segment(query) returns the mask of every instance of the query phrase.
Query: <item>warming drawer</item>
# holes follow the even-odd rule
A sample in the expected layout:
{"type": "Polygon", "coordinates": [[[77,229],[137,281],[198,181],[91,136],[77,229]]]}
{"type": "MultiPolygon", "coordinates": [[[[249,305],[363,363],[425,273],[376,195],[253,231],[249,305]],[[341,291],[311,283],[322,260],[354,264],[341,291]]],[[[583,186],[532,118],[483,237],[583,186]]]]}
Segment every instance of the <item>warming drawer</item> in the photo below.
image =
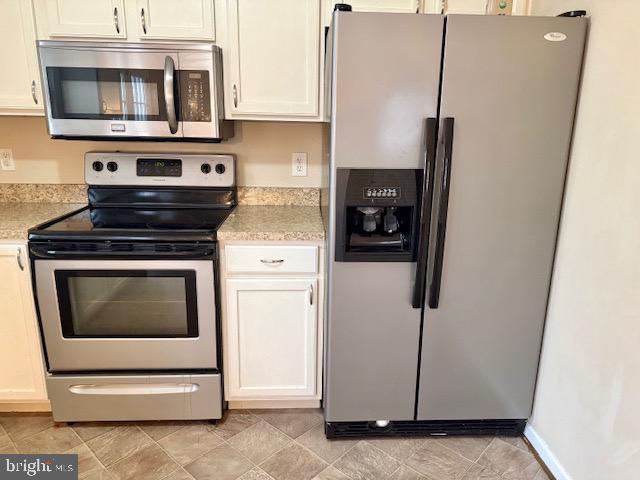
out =
{"type": "Polygon", "coordinates": [[[54,419],[59,422],[90,421],[192,420],[219,419],[222,414],[222,391],[220,374],[196,374],[187,375],[49,375],[46,380],[48,393],[51,401],[54,419]]]}

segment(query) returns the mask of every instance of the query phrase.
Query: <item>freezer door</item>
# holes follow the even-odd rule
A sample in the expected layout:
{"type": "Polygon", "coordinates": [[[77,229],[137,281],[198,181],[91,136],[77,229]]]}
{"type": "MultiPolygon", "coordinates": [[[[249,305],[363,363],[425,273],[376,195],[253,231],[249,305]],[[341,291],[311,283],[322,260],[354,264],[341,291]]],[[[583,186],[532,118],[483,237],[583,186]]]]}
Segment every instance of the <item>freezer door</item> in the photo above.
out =
{"type": "Polygon", "coordinates": [[[448,16],[445,45],[437,169],[431,233],[430,254],[423,328],[417,420],[525,418],[530,415],[536,378],[582,60],[586,20],[573,18],[454,16],[448,16]]]}
{"type": "Polygon", "coordinates": [[[337,199],[337,168],[398,169],[423,169],[425,164],[426,118],[436,117],[444,17],[437,15],[341,12],[334,15],[333,32],[331,143],[331,186],[328,251],[328,309],[325,350],[325,417],[328,422],[371,420],[410,420],[414,417],[421,311],[412,307],[412,290],[415,278],[415,262],[336,262],[336,218],[344,219],[345,202],[337,199]]]}

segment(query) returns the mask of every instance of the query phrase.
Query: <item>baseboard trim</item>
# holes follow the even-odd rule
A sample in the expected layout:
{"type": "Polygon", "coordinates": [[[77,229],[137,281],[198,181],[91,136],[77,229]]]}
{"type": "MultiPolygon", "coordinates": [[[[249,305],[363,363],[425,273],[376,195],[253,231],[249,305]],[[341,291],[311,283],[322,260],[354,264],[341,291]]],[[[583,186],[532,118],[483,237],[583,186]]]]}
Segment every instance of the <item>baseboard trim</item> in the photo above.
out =
{"type": "Polygon", "coordinates": [[[230,400],[228,403],[228,409],[270,409],[293,408],[320,408],[320,400],[230,400]]]}
{"type": "Polygon", "coordinates": [[[0,401],[0,412],[4,413],[19,412],[23,413],[32,412],[51,412],[51,403],[47,400],[45,401],[33,401],[11,402],[4,402],[0,401]]]}
{"type": "Polygon", "coordinates": [[[524,435],[545,465],[557,480],[574,480],[561,464],[559,460],[551,450],[549,446],[531,425],[527,425],[525,428],[524,435]]]}

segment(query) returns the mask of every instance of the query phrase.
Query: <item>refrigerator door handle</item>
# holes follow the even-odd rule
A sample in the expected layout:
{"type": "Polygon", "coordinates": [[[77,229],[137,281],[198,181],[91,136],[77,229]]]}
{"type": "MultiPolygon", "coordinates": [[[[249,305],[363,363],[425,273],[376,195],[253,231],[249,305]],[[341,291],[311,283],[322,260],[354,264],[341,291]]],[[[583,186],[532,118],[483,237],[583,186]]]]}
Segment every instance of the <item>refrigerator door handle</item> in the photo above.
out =
{"type": "Polygon", "coordinates": [[[428,244],[430,232],[432,203],[434,184],[434,178],[437,144],[437,119],[433,117],[426,118],[425,151],[425,163],[424,182],[422,190],[422,197],[420,215],[420,221],[418,226],[419,232],[417,240],[417,257],[415,278],[412,299],[412,308],[422,308],[424,305],[425,293],[426,271],[428,254],[428,244]]]}
{"type": "Polygon", "coordinates": [[[443,119],[443,134],[442,138],[444,151],[443,156],[443,165],[441,181],[440,198],[438,209],[438,213],[435,250],[434,257],[434,264],[432,270],[432,277],[429,286],[429,291],[428,306],[432,309],[437,309],[439,305],[440,294],[442,275],[448,206],[451,171],[452,153],[454,129],[454,118],[449,117],[443,119]]]}

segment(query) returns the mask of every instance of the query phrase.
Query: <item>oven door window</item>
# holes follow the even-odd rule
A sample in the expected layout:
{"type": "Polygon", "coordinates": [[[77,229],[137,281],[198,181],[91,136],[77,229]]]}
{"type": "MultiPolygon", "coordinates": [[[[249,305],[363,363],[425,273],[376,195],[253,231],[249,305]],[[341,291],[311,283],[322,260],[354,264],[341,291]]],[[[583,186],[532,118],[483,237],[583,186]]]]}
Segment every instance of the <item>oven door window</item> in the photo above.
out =
{"type": "Polygon", "coordinates": [[[164,95],[164,71],[159,69],[80,68],[70,67],[47,67],[48,84],[52,118],[57,119],[125,120],[140,121],[167,121],[167,116],[164,95]]]}
{"type": "Polygon", "coordinates": [[[55,274],[63,336],[67,338],[161,338],[198,337],[196,286],[196,275],[194,271],[157,271],[89,270],[75,271],[56,271],[55,274]]]}

